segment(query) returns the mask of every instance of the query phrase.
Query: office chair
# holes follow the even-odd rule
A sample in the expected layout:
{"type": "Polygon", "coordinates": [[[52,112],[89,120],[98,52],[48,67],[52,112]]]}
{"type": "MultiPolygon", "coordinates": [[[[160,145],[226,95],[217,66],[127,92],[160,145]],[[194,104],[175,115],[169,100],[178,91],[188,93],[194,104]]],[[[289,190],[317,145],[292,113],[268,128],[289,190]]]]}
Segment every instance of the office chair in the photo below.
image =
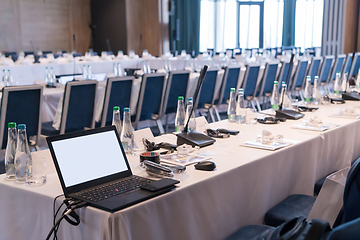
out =
{"type": "MultiPolygon", "coordinates": [[[[261,77],[259,74],[261,66],[260,64],[248,64],[244,79],[243,87],[244,91],[244,99],[250,102],[253,109],[256,110],[256,108],[253,102],[255,99],[256,92],[259,81],[260,83],[261,77]]],[[[257,104],[259,109],[257,110],[261,110],[259,104],[257,104]]]]}
{"type": "Polygon", "coordinates": [[[326,84],[331,72],[331,68],[333,64],[334,60],[334,56],[325,56],[323,60],[323,62],[319,72],[319,78],[322,85],[324,85],[326,84]]]}
{"type": "Polygon", "coordinates": [[[352,62],[350,70],[349,72],[348,79],[350,79],[352,77],[357,76],[359,71],[360,65],[360,52],[356,52],[354,56],[353,57],[353,64],[352,62]]]}
{"type": "Polygon", "coordinates": [[[264,75],[263,73],[263,78],[260,91],[259,96],[263,98],[264,102],[263,100],[263,104],[267,97],[268,99],[272,94],[274,83],[274,82],[276,79],[279,66],[279,62],[277,61],[271,61],[273,62],[268,62],[265,66],[264,75]]]}
{"type": "Polygon", "coordinates": [[[308,74],[311,78],[311,84],[315,84],[314,83],[315,76],[319,76],[319,70],[322,62],[322,58],[320,57],[314,57],[314,59],[313,57],[309,66],[308,73],[308,74]]]}
{"type": "MultiPolygon", "coordinates": [[[[101,127],[108,126],[112,124],[113,112],[113,106],[120,106],[120,115],[123,120],[123,109],[130,106],[131,97],[134,77],[113,77],[107,79],[104,98],[103,108],[101,118],[101,127]]],[[[133,122],[135,120],[135,116],[131,116],[133,122]]]]}
{"type": "Polygon", "coordinates": [[[339,72],[341,73],[345,62],[346,55],[344,54],[339,54],[336,58],[332,68],[330,76],[327,82],[328,84],[334,81],[336,77],[336,73],[339,72]]]}
{"type": "Polygon", "coordinates": [[[352,63],[352,59],[353,55],[352,53],[348,53],[346,58],[343,69],[341,73],[341,76],[343,76],[343,74],[347,73],[349,75],[350,70],[352,63]]]}
{"type": "Polygon", "coordinates": [[[81,131],[87,128],[93,129],[95,126],[95,111],[94,111],[97,88],[97,80],[89,80],[85,81],[72,81],[66,83],[63,97],[61,117],[60,126],[59,131],[52,126],[54,122],[48,122],[42,123],[41,134],[48,136],[50,136],[72,132],[77,131],[81,131]]]}

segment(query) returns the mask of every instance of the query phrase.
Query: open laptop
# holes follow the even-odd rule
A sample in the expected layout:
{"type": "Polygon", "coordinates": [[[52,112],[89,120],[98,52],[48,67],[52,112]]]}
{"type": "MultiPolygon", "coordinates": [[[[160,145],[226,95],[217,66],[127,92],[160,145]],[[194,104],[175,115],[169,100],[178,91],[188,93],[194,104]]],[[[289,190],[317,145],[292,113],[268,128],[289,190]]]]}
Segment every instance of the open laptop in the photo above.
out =
{"type": "Polygon", "coordinates": [[[174,183],[159,190],[154,192],[139,188],[144,185],[148,186],[150,182],[157,183],[152,180],[133,175],[127,158],[117,133],[114,126],[95,129],[49,137],[46,138],[56,169],[65,197],[72,197],[72,198],[86,201],[91,206],[112,212],[116,211],[161,194],[167,192],[175,187],[174,183]]]}

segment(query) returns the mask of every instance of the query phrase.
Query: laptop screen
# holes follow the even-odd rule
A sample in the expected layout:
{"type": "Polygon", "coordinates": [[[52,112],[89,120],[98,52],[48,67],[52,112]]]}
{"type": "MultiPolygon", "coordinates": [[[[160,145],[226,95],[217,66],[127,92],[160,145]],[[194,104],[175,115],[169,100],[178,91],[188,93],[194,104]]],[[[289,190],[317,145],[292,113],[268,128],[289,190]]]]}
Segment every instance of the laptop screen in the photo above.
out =
{"type": "Polygon", "coordinates": [[[70,187],[79,184],[117,173],[127,171],[128,169],[125,158],[122,152],[121,148],[114,131],[107,131],[88,135],[54,141],[51,143],[66,187],[70,187]]]}

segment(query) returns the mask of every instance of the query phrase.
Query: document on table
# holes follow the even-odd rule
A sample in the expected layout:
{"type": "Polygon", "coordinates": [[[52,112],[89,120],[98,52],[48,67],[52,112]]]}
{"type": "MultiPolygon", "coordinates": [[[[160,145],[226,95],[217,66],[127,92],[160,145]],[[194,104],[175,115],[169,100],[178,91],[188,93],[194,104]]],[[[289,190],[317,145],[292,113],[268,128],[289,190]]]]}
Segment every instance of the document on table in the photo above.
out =
{"type": "Polygon", "coordinates": [[[336,127],[337,125],[330,124],[318,126],[314,126],[299,124],[295,125],[293,125],[292,128],[297,129],[305,130],[314,131],[322,132],[332,128],[336,127]]]}
{"type": "Polygon", "coordinates": [[[257,148],[262,149],[274,151],[281,148],[297,143],[298,141],[283,139],[282,142],[274,142],[267,144],[265,144],[259,141],[254,140],[252,141],[247,141],[243,144],[241,146],[249,147],[253,148],[257,148]]]}
{"type": "Polygon", "coordinates": [[[340,118],[353,119],[358,119],[360,118],[360,114],[348,115],[343,115],[336,113],[338,114],[333,114],[328,116],[331,117],[340,118]]]}
{"type": "Polygon", "coordinates": [[[172,154],[162,155],[160,157],[160,161],[176,165],[185,166],[196,163],[202,161],[210,159],[212,157],[208,157],[196,155],[180,155],[176,153],[172,154]]]}

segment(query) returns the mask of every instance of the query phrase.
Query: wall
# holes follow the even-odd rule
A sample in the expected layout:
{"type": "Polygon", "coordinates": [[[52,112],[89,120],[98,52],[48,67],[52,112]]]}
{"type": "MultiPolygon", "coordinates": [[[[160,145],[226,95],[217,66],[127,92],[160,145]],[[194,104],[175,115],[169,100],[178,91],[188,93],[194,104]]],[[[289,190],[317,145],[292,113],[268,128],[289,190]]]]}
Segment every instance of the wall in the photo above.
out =
{"type": "Polygon", "coordinates": [[[360,50],[360,46],[357,44],[358,40],[358,34],[359,12],[359,4],[358,0],[347,0],[346,5],[346,14],[345,27],[344,48],[344,52],[345,54],[360,50]]]}
{"type": "Polygon", "coordinates": [[[91,31],[89,26],[91,22],[90,7],[90,0],[0,0],[0,51],[33,51],[34,48],[46,51],[51,51],[64,50],[69,51],[73,50],[73,34],[76,34],[76,50],[83,53],[87,51],[91,44],[91,31]],[[33,46],[29,42],[32,41],[33,46]]]}
{"type": "Polygon", "coordinates": [[[161,55],[163,51],[162,47],[163,37],[163,32],[164,30],[162,26],[161,19],[162,10],[161,8],[162,4],[161,0],[126,0],[126,11],[127,33],[128,44],[127,49],[130,50],[134,50],[136,54],[139,54],[140,44],[140,35],[142,35],[141,54],[143,49],[147,49],[152,55],[157,56],[161,55]]]}

